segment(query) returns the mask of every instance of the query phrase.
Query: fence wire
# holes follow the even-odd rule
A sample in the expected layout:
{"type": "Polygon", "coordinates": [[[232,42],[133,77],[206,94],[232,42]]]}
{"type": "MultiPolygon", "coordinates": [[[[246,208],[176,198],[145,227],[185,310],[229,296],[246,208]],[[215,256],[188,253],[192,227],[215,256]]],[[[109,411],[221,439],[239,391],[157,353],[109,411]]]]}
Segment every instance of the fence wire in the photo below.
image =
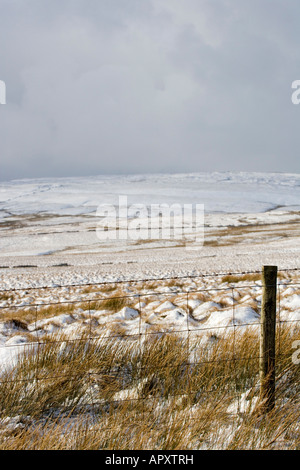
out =
{"type": "MultiPolygon", "coordinates": [[[[15,391],[15,413],[28,413],[39,402],[42,414],[89,411],[93,416],[108,415],[119,407],[127,408],[130,416],[133,407],[143,418],[170,401],[187,400],[190,409],[199,403],[211,409],[227,396],[231,415],[238,415],[243,411],[242,395],[247,393],[253,397],[257,392],[259,377],[259,311],[262,289],[260,281],[240,283],[234,276],[260,275],[260,271],[250,272],[231,273],[105,282],[91,284],[44,286],[3,290],[0,298],[10,303],[0,307],[0,315],[2,342],[0,346],[1,375],[0,380],[1,406],[0,415],[5,417],[10,395],[15,391]],[[226,317],[226,323],[206,325],[207,315],[202,318],[195,318],[191,302],[206,298],[217,304],[210,314],[211,319],[219,313],[230,312],[231,317],[226,317]],[[169,325],[163,315],[159,316],[156,309],[148,310],[146,301],[156,299],[161,303],[166,300],[173,301],[178,311],[182,310],[183,321],[169,325]],[[248,292],[250,304],[254,302],[257,314],[256,321],[238,320],[238,307],[248,305],[241,293],[248,292]],[[47,300],[49,290],[76,289],[79,298],[54,301],[47,300]],[[221,279],[219,287],[186,287],[183,282],[217,278],[229,276],[227,286],[221,279]],[[126,330],[125,319],[119,314],[123,307],[129,306],[137,313],[129,321],[134,322],[135,330],[126,330]],[[36,298],[20,305],[13,302],[17,292],[23,297],[37,290],[36,298]],[[232,305],[215,300],[216,294],[230,294],[232,305]],[[59,323],[60,315],[69,315],[72,321],[67,329],[59,323]],[[117,291],[129,287],[133,292],[112,295],[113,287],[117,291]],[[252,343],[243,343],[241,335],[247,331],[252,343]],[[162,284],[173,282],[173,290],[165,292],[162,284]],[[6,340],[4,323],[15,341],[6,340]],[[156,283],[149,292],[146,283],[156,283]],[[6,367],[3,359],[11,355],[6,367]],[[149,319],[152,313],[159,321],[149,319]],[[47,292],[42,300],[40,291],[47,292]],[[137,288],[142,283],[145,292],[137,288]],[[76,330],[76,323],[80,323],[81,329],[76,330]],[[179,304],[175,297],[181,296],[179,304]]],[[[287,326],[295,328],[295,339],[299,332],[299,319],[284,317],[283,295],[286,288],[300,292],[297,269],[280,271],[283,277],[278,277],[277,292],[277,343],[276,360],[280,363],[290,360],[291,350],[284,348],[284,332],[287,326]],[[294,275],[288,281],[284,278],[289,272],[294,275]]]]}

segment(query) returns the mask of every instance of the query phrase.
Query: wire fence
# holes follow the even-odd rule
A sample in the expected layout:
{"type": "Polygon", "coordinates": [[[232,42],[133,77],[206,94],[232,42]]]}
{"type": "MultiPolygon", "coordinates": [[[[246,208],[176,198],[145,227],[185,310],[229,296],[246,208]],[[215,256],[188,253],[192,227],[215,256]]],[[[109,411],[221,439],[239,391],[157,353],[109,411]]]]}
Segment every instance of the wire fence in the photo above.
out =
{"type": "MultiPolygon", "coordinates": [[[[257,393],[259,378],[259,357],[260,313],[262,290],[260,271],[228,273],[144,279],[83,284],[44,286],[0,290],[0,321],[1,325],[0,364],[1,368],[0,387],[1,416],[5,416],[8,408],[18,414],[29,413],[39,403],[40,414],[89,411],[93,416],[106,415],[122,406],[130,414],[133,407],[144,419],[156,409],[164,410],[171,399],[174,404],[184,400],[189,403],[189,409],[200,404],[210,409],[222,400],[228,399],[228,412],[233,416],[245,411],[245,396],[250,402],[257,393]]],[[[300,303],[287,302],[288,295],[300,296],[299,268],[279,271],[277,280],[276,351],[277,376],[281,374],[287,361],[291,361],[292,342],[299,338],[300,303]],[[286,344],[286,329],[294,331],[289,337],[289,348],[286,344]]]]}

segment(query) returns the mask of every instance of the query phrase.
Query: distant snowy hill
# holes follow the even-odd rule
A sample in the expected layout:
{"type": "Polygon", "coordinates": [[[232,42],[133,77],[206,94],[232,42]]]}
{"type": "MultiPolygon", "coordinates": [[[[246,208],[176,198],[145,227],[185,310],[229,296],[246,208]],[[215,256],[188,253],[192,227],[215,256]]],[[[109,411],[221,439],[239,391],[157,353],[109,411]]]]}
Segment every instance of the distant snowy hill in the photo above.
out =
{"type": "Polygon", "coordinates": [[[128,204],[141,203],[148,205],[165,203],[196,204],[204,204],[206,212],[225,212],[256,213],[274,209],[280,207],[287,210],[300,210],[300,174],[229,172],[212,172],[210,173],[129,175],[61,178],[47,178],[16,180],[0,183],[0,220],[10,215],[43,212],[66,215],[88,214],[94,212],[100,204],[118,204],[118,196],[127,196],[128,204]]]}

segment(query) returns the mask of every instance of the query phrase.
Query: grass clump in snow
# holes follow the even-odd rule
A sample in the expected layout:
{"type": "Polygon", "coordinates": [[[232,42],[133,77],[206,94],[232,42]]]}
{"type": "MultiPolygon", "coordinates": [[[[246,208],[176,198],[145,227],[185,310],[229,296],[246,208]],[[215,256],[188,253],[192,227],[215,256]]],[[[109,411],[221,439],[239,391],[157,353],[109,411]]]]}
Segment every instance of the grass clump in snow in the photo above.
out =
{"type": "Polygon", "coordinates": [[[116,338],[92,338],[87,335],[72,341],[63,335],[50,337],[45,343],[32,345],[26,349],[15,366],[1,373],[0,392],[0,449],[170,449],[227,449],[296,448],[300,446],[299,429],[300,423],[299,400],[300,368],[290,360],[293,350],[293,341],[299,337],[299,329],[283,323],[278,331],[277,389],[276,408],[266,419],[256,413],[258,398],[258,369],[259,341],[257,330],[248,328],[232,331],[221,337],[216,336],[207,341],[192,335],[182,337],[170,332],[143,335],[127,340],[116,338]]]}
{"type": "Polygon", "coordinates": [[[103,300],[100,304],[100,309],[103,310],[107,310],[111,312],[116,312],[120,310],[127,305],[128,305],[129,301],[127,298],[123,297],[110,297],[110,298],[103,300]]]}
{"type": "Polygon", "coordinates": [[[238,275],[240,274],[234,275],[226,275],[222,277],[221,282],[224,283],[235,283],[248,281],[249,282],[253,282],[261,280],[261,274],[259,273],[245,273],[247,274],[238,275]]]}

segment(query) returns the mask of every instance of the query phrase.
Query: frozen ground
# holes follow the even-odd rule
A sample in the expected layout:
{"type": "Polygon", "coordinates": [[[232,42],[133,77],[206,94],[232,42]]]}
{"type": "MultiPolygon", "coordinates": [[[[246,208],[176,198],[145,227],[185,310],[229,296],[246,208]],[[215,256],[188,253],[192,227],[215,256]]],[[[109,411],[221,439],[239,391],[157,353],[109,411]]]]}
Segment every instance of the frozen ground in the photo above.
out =
{"type": "MultiPolygon", "coordinates": [[[[52,290],[40,294],[38,289],[26,293],[26,289],[47,286],[83,285],[104,282],[166,278],[197,275],[259,271],[264,264],[276,264],[280,270],[300,268],[300,175],[295,174],[237,173],[204,173],[180,175],[140,175],[28,180],[11,181],[0,185],[0,289],[21,289],[13,293],[12,299],[3,292],[1,306],[17,305],[21,307],[32,303],[65,301],[64,292],[52,290]],[[187,217],[187,230],[166,239],[146,237],[139,239],[133,238],[137,225],[130,225],[127,240],[112,239],[111,233],[119,234],[109,220],[107,233],[108,239],[99,238],[99,209],[104,203],[118,207],[120,196],[126,196],[129,208],[139,203],[148,209],[154,204],[191,204],[204,204],[204,233],[190,225],[187,217]]],[[[129,224],[142,223],[156,217],[150,211],[137,214],[127,212],[129,224]]],[[[196,288],[218,288],[221,278],[212,276],[211,284],[207,284],[207,278],[200,280],[196,288]]],[[[68,293],[68,300],[76,301],[83,291],[75,289],[68,293]]],[[[298,270],[290,281],[297,282],[298,270]]],[[[294,307],[298,309],[297,298],[294,307]]],[[[118,219],[118,230],[121,223],[118,219]]]]}
{"type": "MultiPolygon", "coordinates": [[[[46,341],[49,335],[58,335],[62,333],[71,339],[81,338],[86,330],[96,338],[107,337],[136,338],[171,330],[182,336],[189,334],[191,346],[193,339],[207,341],[224,335],[234,327],[238,329],[248,327],[254,328],[258,331],[260,319],[261,297],[262,295],[260,273],[239,275],[211,275],[154,281],[139,281],[82,286],[21,289],[0,293],[0,358],[1,366],[11,365],[27,344],[46,341]]],[[[297,326],[300,320],[300,284],[298,271],[280,272],[278,280],[278,320],[297,326]]]]}
{"type": "MultiPolygon", "coordinates": [[[[148,175],[26,180],[13,181],[0,184],[0,287],[4,288],[41,285],[84,283],[124,279],[173,276],[217,272],[250,271],[260,269],[263,264],[277,264],[280,269],[299,267],[300,248],[299,226],[300,216],[300,174],[234,173],[204,173],[180,175],[148,175]],[[118,207],[120,196],[127,197],[128,208],[141,203],[148,209],[155,204],[204,205],[204,239],[201,230],[191,229],[182,234],[153,240],[151,236],[134,239],[137,230],[129,231],[127,240],[99,239],[99,228],[102,219],[97,211],[104,203],[118,207]]],[[[130,215],[130,222],[144,223],[145,217],[130,215]]]]}
{"type": "MultiPolygon", "coordinates": [[[[261,302],[260,274],[226,278],[226,273],[259,272],[264,264],[275,264],[279,267],[280,320],[298,324],[300,317],[300,283],[299,279],[300,251],[300,175],[212,173],[189,175],[166,175],[32,180],[14,181],[0,184],[0,366],[9,368],[28,344],[44,341],[50,336],[63,333],[72,338],[80,337],[87,328],[97,337],[114,335],[120,337],[174,330],[181,335],[189,334],[191,347],[194,339],[209,341],[221,336],[230,328],[258,328],[261,302]],[[168,239],[134,238],[136,222],[143,223],[149,218],[131,215],[130,220],[133,224],[127,240],[99,239],[99,205],[106,204],[118,205],[118,197],[126,195],[129,204],[143,204],[148,208],[153,204],[204,204],[204,238],[199,226],[196,231],[187,219],[188,228],[182,236],[175,235],[168,239]],[[112,309],[103,303],[106,299],[126,296],[126,300],[112,309]],[[177,280],[167,279],[173,277],[185,277],[177,280]]],[[[113,226],[110,220],[107,234],[111,235],[113,226]]],[[[125,390],[126,398],[136,391],[125,390]]],[[[191,361],[198,360],[191,352],[191,361]]]]}

